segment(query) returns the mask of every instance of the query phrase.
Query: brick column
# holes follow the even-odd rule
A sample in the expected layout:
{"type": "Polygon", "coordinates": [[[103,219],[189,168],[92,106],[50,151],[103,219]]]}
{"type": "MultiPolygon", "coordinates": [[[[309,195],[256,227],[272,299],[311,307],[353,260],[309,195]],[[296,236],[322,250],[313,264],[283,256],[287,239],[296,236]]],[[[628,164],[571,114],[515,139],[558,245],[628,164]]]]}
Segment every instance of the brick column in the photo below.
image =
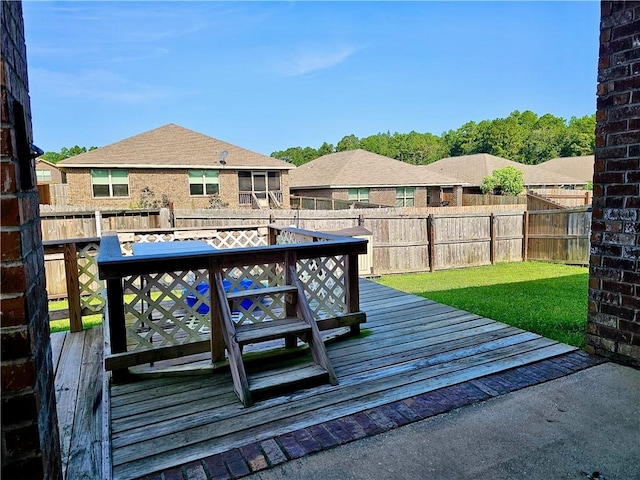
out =
{"type": "Polygon", "coordinates": [[[602,2],[601,11],[596,138],[589,290],[588,330],[587,341],[589,350],[621,362],[640,365],[640,123],[640,2],[602,2]]]}
{"type": "Polygon", "coordinates": [[[62,474],[52,365],[44,271],[44,257],[41,234],[34,161],[31,157],[31,124],[27,77],[26,52],[21,2],[3,0],[1,4],[0,19],[2,33],[1,72],[1,138],[0,177],[0,240],[2,247],[0,255],[0,319],[2,408],[1,414],[2,431],[1,435],[2,479],[62,479],[62,474]]]}

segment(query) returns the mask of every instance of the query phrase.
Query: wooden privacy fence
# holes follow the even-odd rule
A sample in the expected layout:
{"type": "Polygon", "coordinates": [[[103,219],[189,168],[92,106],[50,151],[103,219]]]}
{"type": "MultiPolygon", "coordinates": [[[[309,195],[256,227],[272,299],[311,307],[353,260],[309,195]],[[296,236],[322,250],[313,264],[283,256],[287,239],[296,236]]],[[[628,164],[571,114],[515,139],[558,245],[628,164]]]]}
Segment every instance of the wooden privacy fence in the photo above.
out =
{"type": "MultiPolygon", "coordinates": [[[[306,230],[330,232],[360,226],[371,232],[369,236],[373,269],[370,273],[383,274],[431,271],[452,268],[486,265],[497,262],[535,260],[587,265],[589,260],[589,241],[591,214],[586,208],[522,212],[511,210],[497,210],[493,212],[458,213],[444,213],[454,209],[435,208],[425,212],[403,213],[390,209],[326,211],[321,214],[313,211],[271,211],[270,217],[263,212],[250,210],[238,212],[223,210],[213,210],[185,215],[176,211],[176,223],[183,225],[176,228],[123,230],[119,232],[124,253],[128,254],[132,242],[171,241],[185,239],[200,239],[218,248],[267,245],[267,224],[269,220],[285,225],[293,225],[306,230]]],[[[65,263],[63,241],[45,242],[45,270],[49,297],[66,297],[68,289],[68,272],[74,269],[65,263]]],[[[66,242],[76,242],[80,266],[94,256],[97,249],[83,253],[84,244],[77,239],[66,242]]],[[[85,243],[99,245],[99,239],[83,239],[85,243]]]]}
{"type": "Polygon", "coordinates": [[[92,209],[83,211],[77,207],[62,207],[48,208],[41,206],[40,215],[43,240],[60,240],[74,238],[81,238],[100,237],[103,231],[130,229],[166,228],[170,226],[170,209],[140,210],[100,210],[92,209]]]}
{"type": "Polygon", "coordinates": [[[536,194],[546,198],[565,207],[578,207],[591,205],[592,201],[592,191],[588,190],[551,189],[536,189],[531,190],[536,194]]]}
{"type": "Polygon", "coordinates": [[[538,211],[531,211],[527,213],[528,220],[527,237],[527,259],[547,261],[587,265],[589,262],[590,242],[591,210],[583,207],[571,209],[538,211]]]}

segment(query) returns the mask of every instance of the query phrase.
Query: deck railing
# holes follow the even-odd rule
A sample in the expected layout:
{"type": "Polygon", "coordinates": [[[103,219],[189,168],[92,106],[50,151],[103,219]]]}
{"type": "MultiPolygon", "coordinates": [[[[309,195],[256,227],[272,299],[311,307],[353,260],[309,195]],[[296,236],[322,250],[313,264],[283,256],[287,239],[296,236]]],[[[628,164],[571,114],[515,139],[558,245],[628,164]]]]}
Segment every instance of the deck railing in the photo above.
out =
{"type": "MultiPolygon", "coordinates": [[[[112,232],[103,236],[98,262],[101,278],[106,280],[108,313],[105,331],[110,346],[105,367],[125,376],[127,367],[211,350],[214,363],[224,361],[224,345],[219,326],[214,273],[221,272],[228,292],[284,285],[288,267],[295,265],[320,330],[349,326],[356,333],[364,316],[359,307],[358,278],[358,254],[366,252],[366,240],[350,238],[270,224],[267,230],[268,245],[226,246],[213,244],[220,249],[204,253],[182,253],[135,256],[126,253],[129,240],[112,232]]],[[[283,300],[274,299],[267,304],[257,298],[245,298],[232,304],[234,323],[261,322],[281,317],[286,309],[283,300]]],[[[186,235],[172,240],[202,239],[202,235],[193,235],[190,239],[186,235]]]]}
{"type": "Polygon", "coordinates": [[[70,331],[75,332],[83,330],[83,316],[102,313],[105,301],[103,296],[104,284],[98,277],[97,257],[100,247],[100,238],[84,238],[80,239],[52,240],[43,242],[45,258],[54,259],[47,268],[61,268],[59,259],[54,266],[53,263],[56,255],[62,255],[62,259],[68,303],[68,309],[50,311],[49,316],[51,320],[70,318],[70,331]]]}

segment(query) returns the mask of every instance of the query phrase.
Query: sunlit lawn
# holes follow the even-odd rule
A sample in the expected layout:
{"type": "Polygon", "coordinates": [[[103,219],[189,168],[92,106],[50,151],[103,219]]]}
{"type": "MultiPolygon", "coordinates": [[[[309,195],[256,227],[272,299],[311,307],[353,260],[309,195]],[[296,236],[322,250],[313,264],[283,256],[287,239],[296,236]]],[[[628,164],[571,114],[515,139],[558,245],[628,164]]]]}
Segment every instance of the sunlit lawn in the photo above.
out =
{"type": "MultiPolygon", "coordinates": [[[[70,319],[54,320],[50,322],[50,332],[56,332],[64,331],[70,329],[70,319]]],[[[83,325],[85,329],[94,327],[102,324],[102,314],[83,316],[83,325]]],[[[49,301],[49,311],[62,310],[68,308],[68,301],[64,299],[62,300],[53,300],[49,301]]]]}
{"type": "Polygon", "coordinates": [[[504,263],[483,267],[440,271],[429,273],[390,275],[378,279],[379,283],[410,293],[416,294],[441,303],[539,334],[545,337],[582,348],[585,344],[588,278],[588,268],[538,262],[504,263]]]}

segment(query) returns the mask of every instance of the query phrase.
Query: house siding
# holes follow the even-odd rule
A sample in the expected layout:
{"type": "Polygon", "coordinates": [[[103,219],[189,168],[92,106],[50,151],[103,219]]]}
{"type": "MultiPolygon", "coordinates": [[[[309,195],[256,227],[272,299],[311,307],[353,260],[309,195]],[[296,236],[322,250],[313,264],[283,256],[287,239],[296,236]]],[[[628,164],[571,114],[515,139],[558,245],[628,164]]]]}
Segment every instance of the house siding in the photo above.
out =
{"type": "Polygon", "coordinates": [[[36,171],[49,171],[51,174],[51,181],[38,181],[39,184],[48,183],[56,184],[61,183],[65,183],[62,172],[58,168],[39,161],[36,165],[36,171]]]}
{"type": "MultiPolygon", "coordinates": [[[[90,168],[74,168],[67,171],[69,205],[82,205],[100,207],[127,208],[135,208],[140,204],[140,192],[147,186],[153,192],[157,201],[161,203],[163,194],[172,202],[175,208],[186,209],[201,209],[209,207],[208,196],[193,196],[189,194],[188,169],[157,170],[143,169],[128,169],[129,177],[129,197],[106,197],[94,198],[92,193],[90,168]]],[[[230,208],[239,208],[237,170],[219,170],[220,199],[230,208]]],[[[288,209],[290,205],[288,187],[289,183],[288,171],[281,171],[281,186],[283,193],[283,207],[288,209]]]]}
{"type": "MultiPolygon", "coordinates": [[[[295,189],[293,194],[298,196],[320,198],[331,198],[337,200],[349,201],[349,197],[348,193],[349,189],[339,188],[332,189],[328,188],[326,189],[295,189]]],[[[369,187],[369,203],[388,206],[395,206],[396,196],[396,187],[369,187]]],[[[427,189],[432,187],[415,187],[415,194],[414,198],[416,207],[423,207],[427,206],[427,189]]]]}

